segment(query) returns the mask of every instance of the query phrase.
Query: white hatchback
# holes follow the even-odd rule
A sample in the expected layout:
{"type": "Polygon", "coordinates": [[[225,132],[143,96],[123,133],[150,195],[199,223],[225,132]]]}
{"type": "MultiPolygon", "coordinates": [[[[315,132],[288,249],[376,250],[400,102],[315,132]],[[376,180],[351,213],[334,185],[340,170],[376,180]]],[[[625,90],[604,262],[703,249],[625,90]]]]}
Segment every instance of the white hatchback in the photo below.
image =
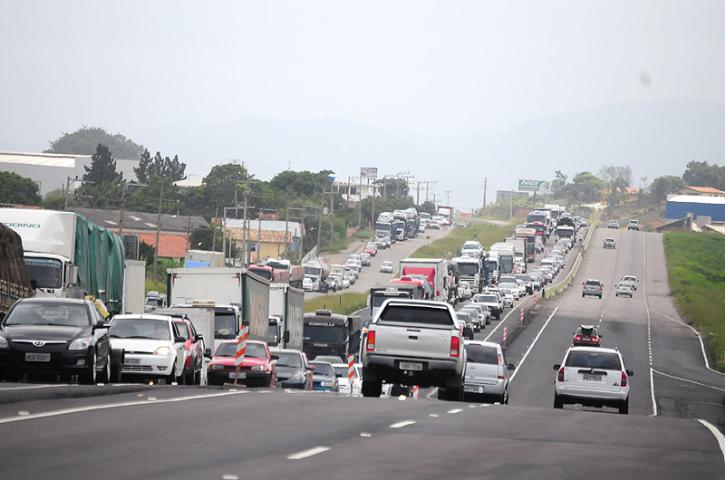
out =
{"type": "Polygon", "coordinates": [[[633,374],[632,370],[627,370],[619,350],[609,348],[573,346],[567,351],[562,364],[557,364],[553,367],[557,374],[555,382],[554,408],[560,409],[567,403],[598,407],[607,406],[618,408],[620,414],[627,414],[629,401],[629,379],[633,374]]]}
{"type": "Polygon", "coordinates": [[[489,396],[495,401],[504,404],[508,404],[509,396],[509,384],[510,376],[515,367],[512,363],[506,364],[504,354],[500,345],[494,342],[476,341],[465,341],[465,348],[467,355],[466,373],[464,383],[464,394],[475,394],[489,396]]]}

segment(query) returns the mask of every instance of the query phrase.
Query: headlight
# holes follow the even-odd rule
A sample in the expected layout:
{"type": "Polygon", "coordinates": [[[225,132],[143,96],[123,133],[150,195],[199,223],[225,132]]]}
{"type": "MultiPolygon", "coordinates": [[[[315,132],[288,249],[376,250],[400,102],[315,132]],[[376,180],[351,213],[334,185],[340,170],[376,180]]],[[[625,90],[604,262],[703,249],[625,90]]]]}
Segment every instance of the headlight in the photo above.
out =
{"type": "Polygon", "coordinates": [[[225,366],[221,364],[215,364],[211,366],[212,369],[217,370],[221,370],[225,368],[225,366]]]}
{"type": "Polygon", "coordinates": [[[8,341],[4,337],[0,336],[0,349],[7,349],[9,348],[9,344],[8,341]]]}
{"type": "Polygon", "coordinates": [[[156,349],[153,353],[154,355],[165,356],[169,356],[171,352],[170,348],[166,346],[161,346],[156,349]]]}
{"type": "Polygon", "coordinates": [[[84,350],[88,349],[92,341],[92,337],[84,337],[75,340],[69,345],[68,350],[84,350]]]}
{"type": "Polygon", "coordinates": [[[262,366],[252,366],[251,369],[251,371],[264,371],[264,367],[262,366]]]}
{"type": "Polygon", "coordinates": [[[296,382],[300,382],[305,380],[305,375],[300,371],[298,371],[289,379],[296,382]]]}

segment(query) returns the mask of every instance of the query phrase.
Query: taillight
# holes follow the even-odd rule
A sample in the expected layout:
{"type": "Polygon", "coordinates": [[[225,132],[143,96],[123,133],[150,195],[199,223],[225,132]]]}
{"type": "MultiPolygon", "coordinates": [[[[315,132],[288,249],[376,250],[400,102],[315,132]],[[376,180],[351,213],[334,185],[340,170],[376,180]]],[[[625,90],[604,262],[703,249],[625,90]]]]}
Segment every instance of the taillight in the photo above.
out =
{"type": "Polygon", "coordinates": [[[621,375],[621,379],[620,386],[622,387],[626,387],[628,382],[628,377],[626,372],[622,370],[621,375]]]}
{"type": "Polygon", "coordinates": [[[557,379],[557,381],[562,382],[564,381],[564,374],[565,370],[564,367],[561,367],[558,372],[557,379]]]}
{"type": "Polygon", "coordinates": [[[581,335],[577,335],[573,338],[577,341],[580,341],[582,339],[581,335]]]}
{"type": "Polygon", "coordinates": [[[450,356],[453,357],[458,357],[460,352],[460,340],[458,336],[453,336],[451,337],[450,346],[450,356]]]}
{"type": "Polygon", "coordinates": [[[598,343],[599,341],[599,337],[597,336],[593,336],[589,338],[592,343],[598,343]]]}
{"type": "Polygon", "coordinates": [[[366,349],[369,353],[375,350],[375,332],[374,330],[369,330],[367,336],[366,345],[366,349]]]}

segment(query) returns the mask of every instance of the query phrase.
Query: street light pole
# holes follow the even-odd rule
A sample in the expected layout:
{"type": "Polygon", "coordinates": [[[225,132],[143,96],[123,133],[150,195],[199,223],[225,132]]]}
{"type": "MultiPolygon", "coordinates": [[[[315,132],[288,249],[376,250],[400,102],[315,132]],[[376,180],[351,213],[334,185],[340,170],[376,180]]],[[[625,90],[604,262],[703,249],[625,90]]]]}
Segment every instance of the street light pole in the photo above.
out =
{"type": "Polygon", "coordinates": [[[159,249],[160,233],[160,228],[162,208],[164,185],[162,181],[160,190],[159,199],[157,218],[156,230],[155,239],[155,251],[153,267],[153,276],[154,280],[156,279],[158,266],[159,249]]]}

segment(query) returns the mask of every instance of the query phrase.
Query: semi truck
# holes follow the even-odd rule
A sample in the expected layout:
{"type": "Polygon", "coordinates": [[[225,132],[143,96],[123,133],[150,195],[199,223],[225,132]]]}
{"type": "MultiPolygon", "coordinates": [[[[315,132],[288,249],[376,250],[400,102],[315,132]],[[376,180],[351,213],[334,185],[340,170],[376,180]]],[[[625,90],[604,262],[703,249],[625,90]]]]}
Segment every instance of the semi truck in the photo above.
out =
{"type": "Polygon", "coordinates": [[[511,244],[507,244],[503,242],[497,242],[490,246],[490,252],[495,252],[498,256],[498,269],[499,275],[515,273],[514,271],[515,257],[515,246],[511,244]]]}
{"type": "Polygon", "coordinates": [[[378,220],[375,225],[375,236],[376,242],[381,245],[385,245],[385,249],[397,240],[397,236],[395,227],[393,221],[382,221],[378,220]]]}
{"type": "Polygon", "coordinates": [[[445,261],[442,259],[406,258],[401,260],[399,264],[402,277],[413,275],[422,275],[426,277],[432,288],[433,292],[432,300],[444,301],[448,299],[447,271],[445,261]]]}
{"type": "Polygon", "coordinates": [[[229,268],[176,268],[167,270],[167,288],[168,302],[170,306],[187,305],[202,301],[212,306],[221,307],[236,307],[240,317],[232,328],[238,333],[239,325],[248,325],[250,329],[250,338],[266,340],[268,331],[270,282],[245,269],[227,267],[229,268]]]}
{"type": "Polygon", "coordinates": [[[324,264],[318,261],[314,261],[303,264],[304,277],[309,279],[311,283],[311,291],[320,291],[323,284],[329,273],[329,268],[324,264]]]}
{"type": "Polygon", "coordinates": [[[454,216],[454,208],[450,206],[438,206],[437,209],[437,214],[442,216],[446,218],[448,221],[448,225],[452,225],[453,224],[454,216]]]}
{"type": "Polygon", "coordinates": [[[456,265],[458,273],[458,278],[459,282],[468,282],[471,287],[471,289],[477,293],[480,293],[482,289],[484,281],[484,275],[483,260],[479,257],[464,256],[460,257],[452,258],[452,262],[456,265]]]}
{"type": "Polygon", "coordinates": [[[321,355],[329,355],[340,356],[342,360],[346,361],[348,355],[353,355],[357,353],[359,348],[361,332],[361,318],[331,313],[329,310],[320,310],[313,313],[304,313],[303,352],[311,359],[321,355]]]}
{"type": "Polygon", "coordinates": [[[108,230],[96,225],[78,213],[35,209],[2,208],[0,212],[0,222],[19,234],[22,240],[27,275],[35,296],[80,298],[90,295],[103,301],[111,315],[121,313],[123,306],[124,270],[125,251],[122,238],[108,230]]]}
{"type": "Polygon", "coordinates": [[[514,235],[516,238],[520,238],[525,239],[525,257],[527,263],[531,263],[535,261],[536,247],[536,238],[537,234],[536,229],[532,228],[519,228],[515,230],[514,235]]]}
{"type": "Polygon", "coordinates": [[[269,298],[269,314],[268,345],[280,347],[302,351],[303,344],[304,292],[287,284],[271,284],[269,298]]]}
{"type": "Polygon", "coordinates": [[[33,296],[33,291],[27,273],[24,259],[22,242],[20,236],[13,230],[0,223],[0,321],[2,319],[14,302],[20,299],[33,296]]]}
{"type": "Polygon", "coordinates": [[[514,246],[514,255],[515,261],[524,263],[524,273],[526,270],[526,265],[527,261],[526,255],[528,247],[527,245],[527,241],[525,237],[507,237],[504,243],[509,244],[514,246]]]}
{"type": "Polygon", "coordinates": [[[371,288],[368,300],[368,304],[370,309],[368,322],[374,317],[378,310],[386,300],[393,298],[421,299],[423,298],[422,289],[418,288],[414,285],[410,284],[399,284],[395,286],[379,286],[371,288]]]}

